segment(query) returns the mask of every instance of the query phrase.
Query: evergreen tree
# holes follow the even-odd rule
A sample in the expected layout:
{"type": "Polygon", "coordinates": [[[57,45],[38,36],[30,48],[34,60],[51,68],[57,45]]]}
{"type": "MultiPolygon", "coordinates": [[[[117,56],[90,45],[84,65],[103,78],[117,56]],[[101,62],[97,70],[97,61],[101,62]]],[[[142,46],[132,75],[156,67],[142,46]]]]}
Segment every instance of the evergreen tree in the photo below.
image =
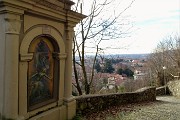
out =
{"type": "Polygon", "coordinates": [[[111,60],[107,59],[105,60],[105,64],[103,72],[106,73],[113,73],[115,69],[113,68],[111,60]]]}
{"type": "Polygon", "coordinates": [[[120,75],[122,75],[123,71],[123,69],[121,68],[119,68],[116,73],[120,75]]]}
{"type": "Polygon", "coordinates": [[[129,77],[133,77],[134,73],[131,69],[128,68],[124,70],[123,73],[127,75],[129,77]]]}
{"type": "Polygon", "coordinates": [[[101,72],[101,67],[99,62],[96,62],[95,67],[95,68],[97,72],[101,72]]]}
{"type": "Polygon", "coordinates": [[[131,69],[127,68],[123,70],[122,68],[119,68],[116,73],[120,75],[125,74],[129,77],[133,77],[134,73],[131,69]]]}

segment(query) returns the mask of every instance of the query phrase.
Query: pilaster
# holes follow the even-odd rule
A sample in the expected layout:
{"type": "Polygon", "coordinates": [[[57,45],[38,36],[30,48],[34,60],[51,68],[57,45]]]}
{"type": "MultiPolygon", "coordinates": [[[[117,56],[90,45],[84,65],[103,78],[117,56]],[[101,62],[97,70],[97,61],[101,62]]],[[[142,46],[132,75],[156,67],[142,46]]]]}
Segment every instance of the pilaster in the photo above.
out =
{"type": "Polygon", "coordinates": [[[65,29],[66,37],[66,42],[65,40],[66,45],[66,49],[67,57],[66,61],[65,74],[66,72],[65,76],[64,91],[64,102],[66,106],[67,114],[67,119],[72,119],[73,115],[74,117],[76,113],[75,114],[76,108],[76,102],[73,96],[72,95],[72,43],[74,32],[73,28],[75,27],[72,24],[68,23],[66,25],[66,31],[65,29]]]}
{"type": "Polygon", "coordinates": [[[66,46],[66,50],[67,56],[66,63],[65,74],[66,72],[65,77],[65,82],[66,80],[64,87],[65,85],[65,92],[64,96],[66,100],[70,99],[72,94],[72,44],[73,36],[74,32],[73,27],[72,27],[68,25],[67,25],[65,33],[66,33],[66,42],[65,40],[66,46]]]}
{"type": "Polygon", "coordinates": [[[4,73],[0,76],[1,78],[2,87],[2,91],[0,96],[3,96],[3,100],[2,98],[0,101],[2,104],[2,111],[0,111],[3,117],[12,119],[16,119],[18,116],[18,77],[19,53],[19,37],[21,25],[20,15],[19,11],[18,13],[14,12],[16,11],[15,8],[12,8],[12,12],[8,6],[8,10],[1,12],[0,16],[3,21],[4,26],[0,28],[3,29],[3,37],[2,35],[0,41],[3,47],[2,50],[1,54],[0,54],[3,59],[4,60],[0,62],[1,65],[0,66],[4,66],[1,68],[0,68],[4,73]]]}

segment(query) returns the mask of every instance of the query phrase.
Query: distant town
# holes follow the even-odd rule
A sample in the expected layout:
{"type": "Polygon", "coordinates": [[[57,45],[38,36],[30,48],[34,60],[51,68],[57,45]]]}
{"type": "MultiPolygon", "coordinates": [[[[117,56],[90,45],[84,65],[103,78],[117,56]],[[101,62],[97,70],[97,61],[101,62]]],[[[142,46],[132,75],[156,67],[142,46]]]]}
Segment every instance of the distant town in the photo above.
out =
{"type": "MultiPolygon", "coordinates": [[[[93,94],[114,93],[115,92],[131,92],[143,87],[152,85],[154,83],[150,79],[148,66],[147,68],[147,58],[148,54],[120,54],[118,55],[106,55],[102,57],[98,57],[95,64],[94,65],[94,74],[92,82],[92,86],[91,90],[93,91],[93,94]]],[[[86,70],[88,78],[92,77],[92,72],[94,56],[87,56],[85,60],[86,70]]],[[[77,71],[78,71],[80,77],[79,80],[83,82],[83,75],[81,76],[82,71],[80,66],[77,71]]],[[[74,77],[74,73],[73,75],[73,84],[76,85],[76,84],[74,77]]],[[[74,93],[78,93],[74,86],[74,93]]],[[[82,84],[84,83],[80,83],[80,86],[83,87],[82,84]]]]}

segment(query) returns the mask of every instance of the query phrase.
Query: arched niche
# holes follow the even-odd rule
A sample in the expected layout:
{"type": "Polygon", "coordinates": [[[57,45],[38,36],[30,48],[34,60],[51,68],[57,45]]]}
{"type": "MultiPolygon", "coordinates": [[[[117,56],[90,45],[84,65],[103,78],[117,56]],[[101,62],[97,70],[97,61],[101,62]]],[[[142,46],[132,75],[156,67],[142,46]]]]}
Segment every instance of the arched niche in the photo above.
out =
{"type": "Polygon", "coordinates": [[[29,47],[29,53],[33,53],[33,59],[28,62],[28,66],[27,81],[28,79],[27,86],[27,93],[28,107],[28,111],[31,111],[35,109],[43,106],[56,101],[58,100],[58,91],[59,71],[59,61],[58,56],[57,56],[59,52],[59,48],[56,43],[51,37],[45,36],[38,36],[32,41],[29,47]]]}
{"type": "Polygon", "coordinates": [[[42,25],[38,25],[28,30],[23,39],[20,48],[20,59],[19,70],[20,68],[19,77],[19,108],[20,115],[25,116],[23,117],[28,118],[35,115],[39,112],[47,110],[56,107],[61,106],[63,103],[64,87],[64,78],[65,60],[66,56],[65,49],[65,45],[61,35],[57,30],[50,26],[48,26],[51,31],[52,32],[44,33],[43,30],[44,30],[44,26],[42,25]]]}
{"type": "Polygon", "coordinates": [[[50,36],[55,39],[60,49],[60,53],[63,54],[65,54],[65,46],[61,33],[53,27],[46,25],[37,25],[32,27],[28,30],[27,30],[21,44],[20,49],[20,53],[22,57],[21,58],[22,62],[24,60],[26,60],[26,58],[23,58],[23,54],[25,57],[25,54],[28,54],[28,47],[26,46],[29,46],[32,40],[32,38],[34,38],[40,35],[44,35],[45,37],[45,35],[50,36]]]}

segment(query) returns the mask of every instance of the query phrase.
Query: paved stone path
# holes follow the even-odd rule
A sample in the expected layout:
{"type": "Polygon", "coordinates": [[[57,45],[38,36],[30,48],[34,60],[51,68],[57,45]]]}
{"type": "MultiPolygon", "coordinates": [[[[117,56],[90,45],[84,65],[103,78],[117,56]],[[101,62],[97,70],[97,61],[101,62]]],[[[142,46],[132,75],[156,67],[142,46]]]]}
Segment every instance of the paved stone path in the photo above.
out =
{"type": "Polygon", "coordinates": [[[129,114],[124,116],[123,118],[119,119],[120,120],[180,120],[180,98],[176,98],[172,96],[164,96],[160,97],[157,97],[157,100],[159,100],[151,105],[147,106],[143,106],[139,111],[135,111],[129,114]]]}

